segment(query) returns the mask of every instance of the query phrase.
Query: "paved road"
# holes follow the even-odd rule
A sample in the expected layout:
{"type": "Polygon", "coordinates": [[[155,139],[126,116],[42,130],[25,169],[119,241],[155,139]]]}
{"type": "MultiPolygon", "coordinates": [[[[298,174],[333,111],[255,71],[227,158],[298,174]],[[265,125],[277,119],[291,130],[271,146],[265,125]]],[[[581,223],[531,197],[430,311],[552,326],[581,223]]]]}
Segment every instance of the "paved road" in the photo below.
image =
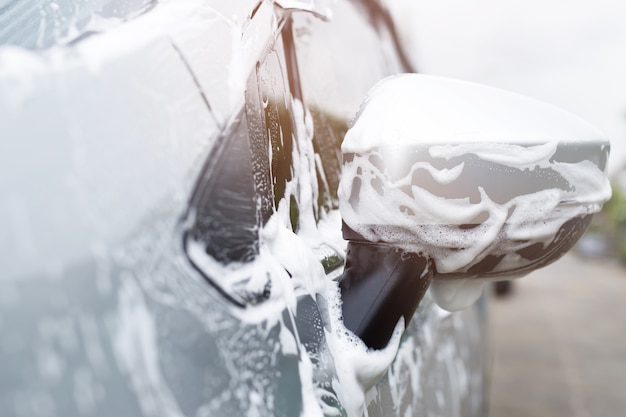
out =
{"type": "Polygon", "coordinates": [[[491,304],[491,333],[494,362],[490,400],[490,417],[609,417],[626,416],[626,270],[615,262],[581,259],[571,254],[558,262],[515,283],[514,292],[509,298],[494,300],[491,304]]]}

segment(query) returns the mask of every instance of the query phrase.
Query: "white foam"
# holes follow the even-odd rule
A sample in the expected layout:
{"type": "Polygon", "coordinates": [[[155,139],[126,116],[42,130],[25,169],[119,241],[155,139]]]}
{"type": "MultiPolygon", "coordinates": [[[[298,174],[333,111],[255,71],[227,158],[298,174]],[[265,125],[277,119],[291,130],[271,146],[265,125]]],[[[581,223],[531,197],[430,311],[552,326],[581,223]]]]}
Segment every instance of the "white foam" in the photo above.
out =
{"type": "Polygon", "coordinates": [[[383,378],[396,356],[405,327],[404,319],[400,318],[386,347],[380,350],[369,349],[362,340],[343,325],[341,309],[340,293],[337,287],[330,286],[327,294],[333,331],[325,333],[329,349],[334,359],[337,377],[333,384],[333,388],[347,413],[348,417],[359,417],[363,416],[376,384],[383,378]]]}
{"type": "MultiPolygon", "coordinates": [[[[314,297],[321,294],[327,301],[330,325],[325,331],[328,349],[324,354],[331,355],[337,375],[332,384],[334,393],[325,391],[321,392],[315,387],[312,363],[304,348],[299,350],[303,403],[302,416],[313,417],[334,413],[322,399],[326,397],[336,397],[350,417],[361,417],[373,395],[375,385],[386,373],[396,354],[404,328],[404,319],[399,320],[387,348],[380,350],[370,350],[362,341],[343,325],[340,293],[337,283],[328,279],[314,251],[322,243],[331,246],[339,255],[344,255],[346,243],[340,236],[341,218],[338,211],[316,212],[317,175],[312,141],[313,129],[310,117],[300,102],[294,100],[292,104],[297,132],[292,155],[295,172],[292,179],[286,184],[285,193],[272,217],[259,232],[260,238],[259,256],[251,263],[223,265],[207,257],[201,247],[188,246],[189,253],[209,275],[225,277],[224,282],[240,281],[255,274],[272,280],[272,293],[270,299],[252,307],[232,311],[243,321],[253,323],[276,320],[281,322],[281,348],[284,354],[294,353],[294,342],[299,344],[298,335],[287,330],[279,312],[285,308],[295,317],[298,295],[308,294],[314,297]],[[291,226],[289,203],[293,196],[297,202],[299,210],[299,229],[296,235],[291,226]]],[[[317,370],[316,374],[326,371],[335,376],[333,370],[317,370]]]]}
{"type": "Polygon", "coordinates": [[[553,140],[544,144],[532,146],[523,146],[506,143],[490,143],[488,147],[484,143],[456,144],[433,146],[429,147],[429,154],[433,157],[448,160],[455,157],[459,157],[471,154],[475,155],[482,160],[486,162],[490,162],[518,169],[533,169],[537,167],[544,167],[549,165],[549,161],[556,151],[558,146],[558,141],[553,140]]]}
{"type": "Polygon", "coordinates": [[[466,308],[474,303],[480,297],[485,280],[477,279],[462,279],[458,280],[434,280],[429,288],[430,293],[437,304],[448,311],[458,311],[466,308]]]}
{"type": "Polygon", "coordinates": [[[547,143],[555,140],[581,143],[604,138],[603,134],[583,120],[552,105],[510,92],[469,82],[425,75],[407,74],[385,79],[371,90],[359,114],[357,120],[341,146],[344,153],[364,153],[392,141],[395,146],[414,145],[416,141],[441,144],[460,143],[468,144],[485,142],[515,144],[547,143]]]}

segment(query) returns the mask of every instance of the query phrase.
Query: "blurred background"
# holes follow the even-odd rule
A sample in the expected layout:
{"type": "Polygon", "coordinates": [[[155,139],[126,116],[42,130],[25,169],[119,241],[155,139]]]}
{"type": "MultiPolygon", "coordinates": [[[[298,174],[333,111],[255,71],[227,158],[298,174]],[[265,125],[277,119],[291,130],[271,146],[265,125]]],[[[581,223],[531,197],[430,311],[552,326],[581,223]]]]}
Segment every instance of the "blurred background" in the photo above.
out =
{"type": "Polygon", "coordinates": [[[609,171],[613,188],[613,197],[573,252],[555,264],[514,283],[491,303],[492,377],[489,403],[491,417],[610,416],[624,415],[626,408],[626,299],[626,2],[619,0],[534,0],[516,1],[478,0],[390,0],[392,14],[401,22],[400,37],[411,49],[413,63],[420,72],[468,80],[506,89],[552,103],[582,117],[600,129],[611,139],[612,147],[609,171]]]}

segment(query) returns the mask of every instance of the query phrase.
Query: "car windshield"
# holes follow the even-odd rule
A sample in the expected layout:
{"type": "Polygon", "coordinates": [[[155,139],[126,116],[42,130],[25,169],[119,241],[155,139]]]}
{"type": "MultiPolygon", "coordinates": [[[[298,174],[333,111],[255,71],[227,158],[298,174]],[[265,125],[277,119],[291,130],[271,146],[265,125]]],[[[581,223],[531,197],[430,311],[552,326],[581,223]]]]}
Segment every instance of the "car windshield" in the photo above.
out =
{"type": "Polygon", "coordinates": [[[64,44],[74,41],[87,34],[102,31],[120,22],[137,15],[152,7],[156,2],[152,0],[89,0],[78,2],[71,0],[0,0],[0,44],[13,45],[31,49],[42,49],[57,44],[64,44]]]}

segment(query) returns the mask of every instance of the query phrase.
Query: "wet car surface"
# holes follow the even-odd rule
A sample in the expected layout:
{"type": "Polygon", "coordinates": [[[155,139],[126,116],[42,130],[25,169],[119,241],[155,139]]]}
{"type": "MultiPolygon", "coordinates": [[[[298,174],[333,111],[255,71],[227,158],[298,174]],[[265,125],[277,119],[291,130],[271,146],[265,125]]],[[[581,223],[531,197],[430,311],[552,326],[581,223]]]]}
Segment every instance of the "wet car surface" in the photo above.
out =
{"type": "MultiPolygon", "coordinates": [[[[337,196],[341,165],[340,145],[351,120],[370,87],[389,75],[412,71],[396,38],[392,22],[379,3],[371,1],[252,1],[228,2],[194,0],[151,4],[120,2],[88,5],[88,13],[70,3],[41,4],[32,10],[53,10],[27,19],[36,22],[24,36],[4,25],[0,55],[0,167],[0,239],[2,276],[0,280],[0,414],[10,416],[319,416],[324,415],[483,416],[487,346],[485,299],[454,315],[439,308],[427,293],[404,334],[396,330],[386,348],[372,351],[343,328],[337,280],[346,256],[337,196]]],[[[17,2],[0,8],[0,23],[29,15],[19,11],[17,2]]]]}

